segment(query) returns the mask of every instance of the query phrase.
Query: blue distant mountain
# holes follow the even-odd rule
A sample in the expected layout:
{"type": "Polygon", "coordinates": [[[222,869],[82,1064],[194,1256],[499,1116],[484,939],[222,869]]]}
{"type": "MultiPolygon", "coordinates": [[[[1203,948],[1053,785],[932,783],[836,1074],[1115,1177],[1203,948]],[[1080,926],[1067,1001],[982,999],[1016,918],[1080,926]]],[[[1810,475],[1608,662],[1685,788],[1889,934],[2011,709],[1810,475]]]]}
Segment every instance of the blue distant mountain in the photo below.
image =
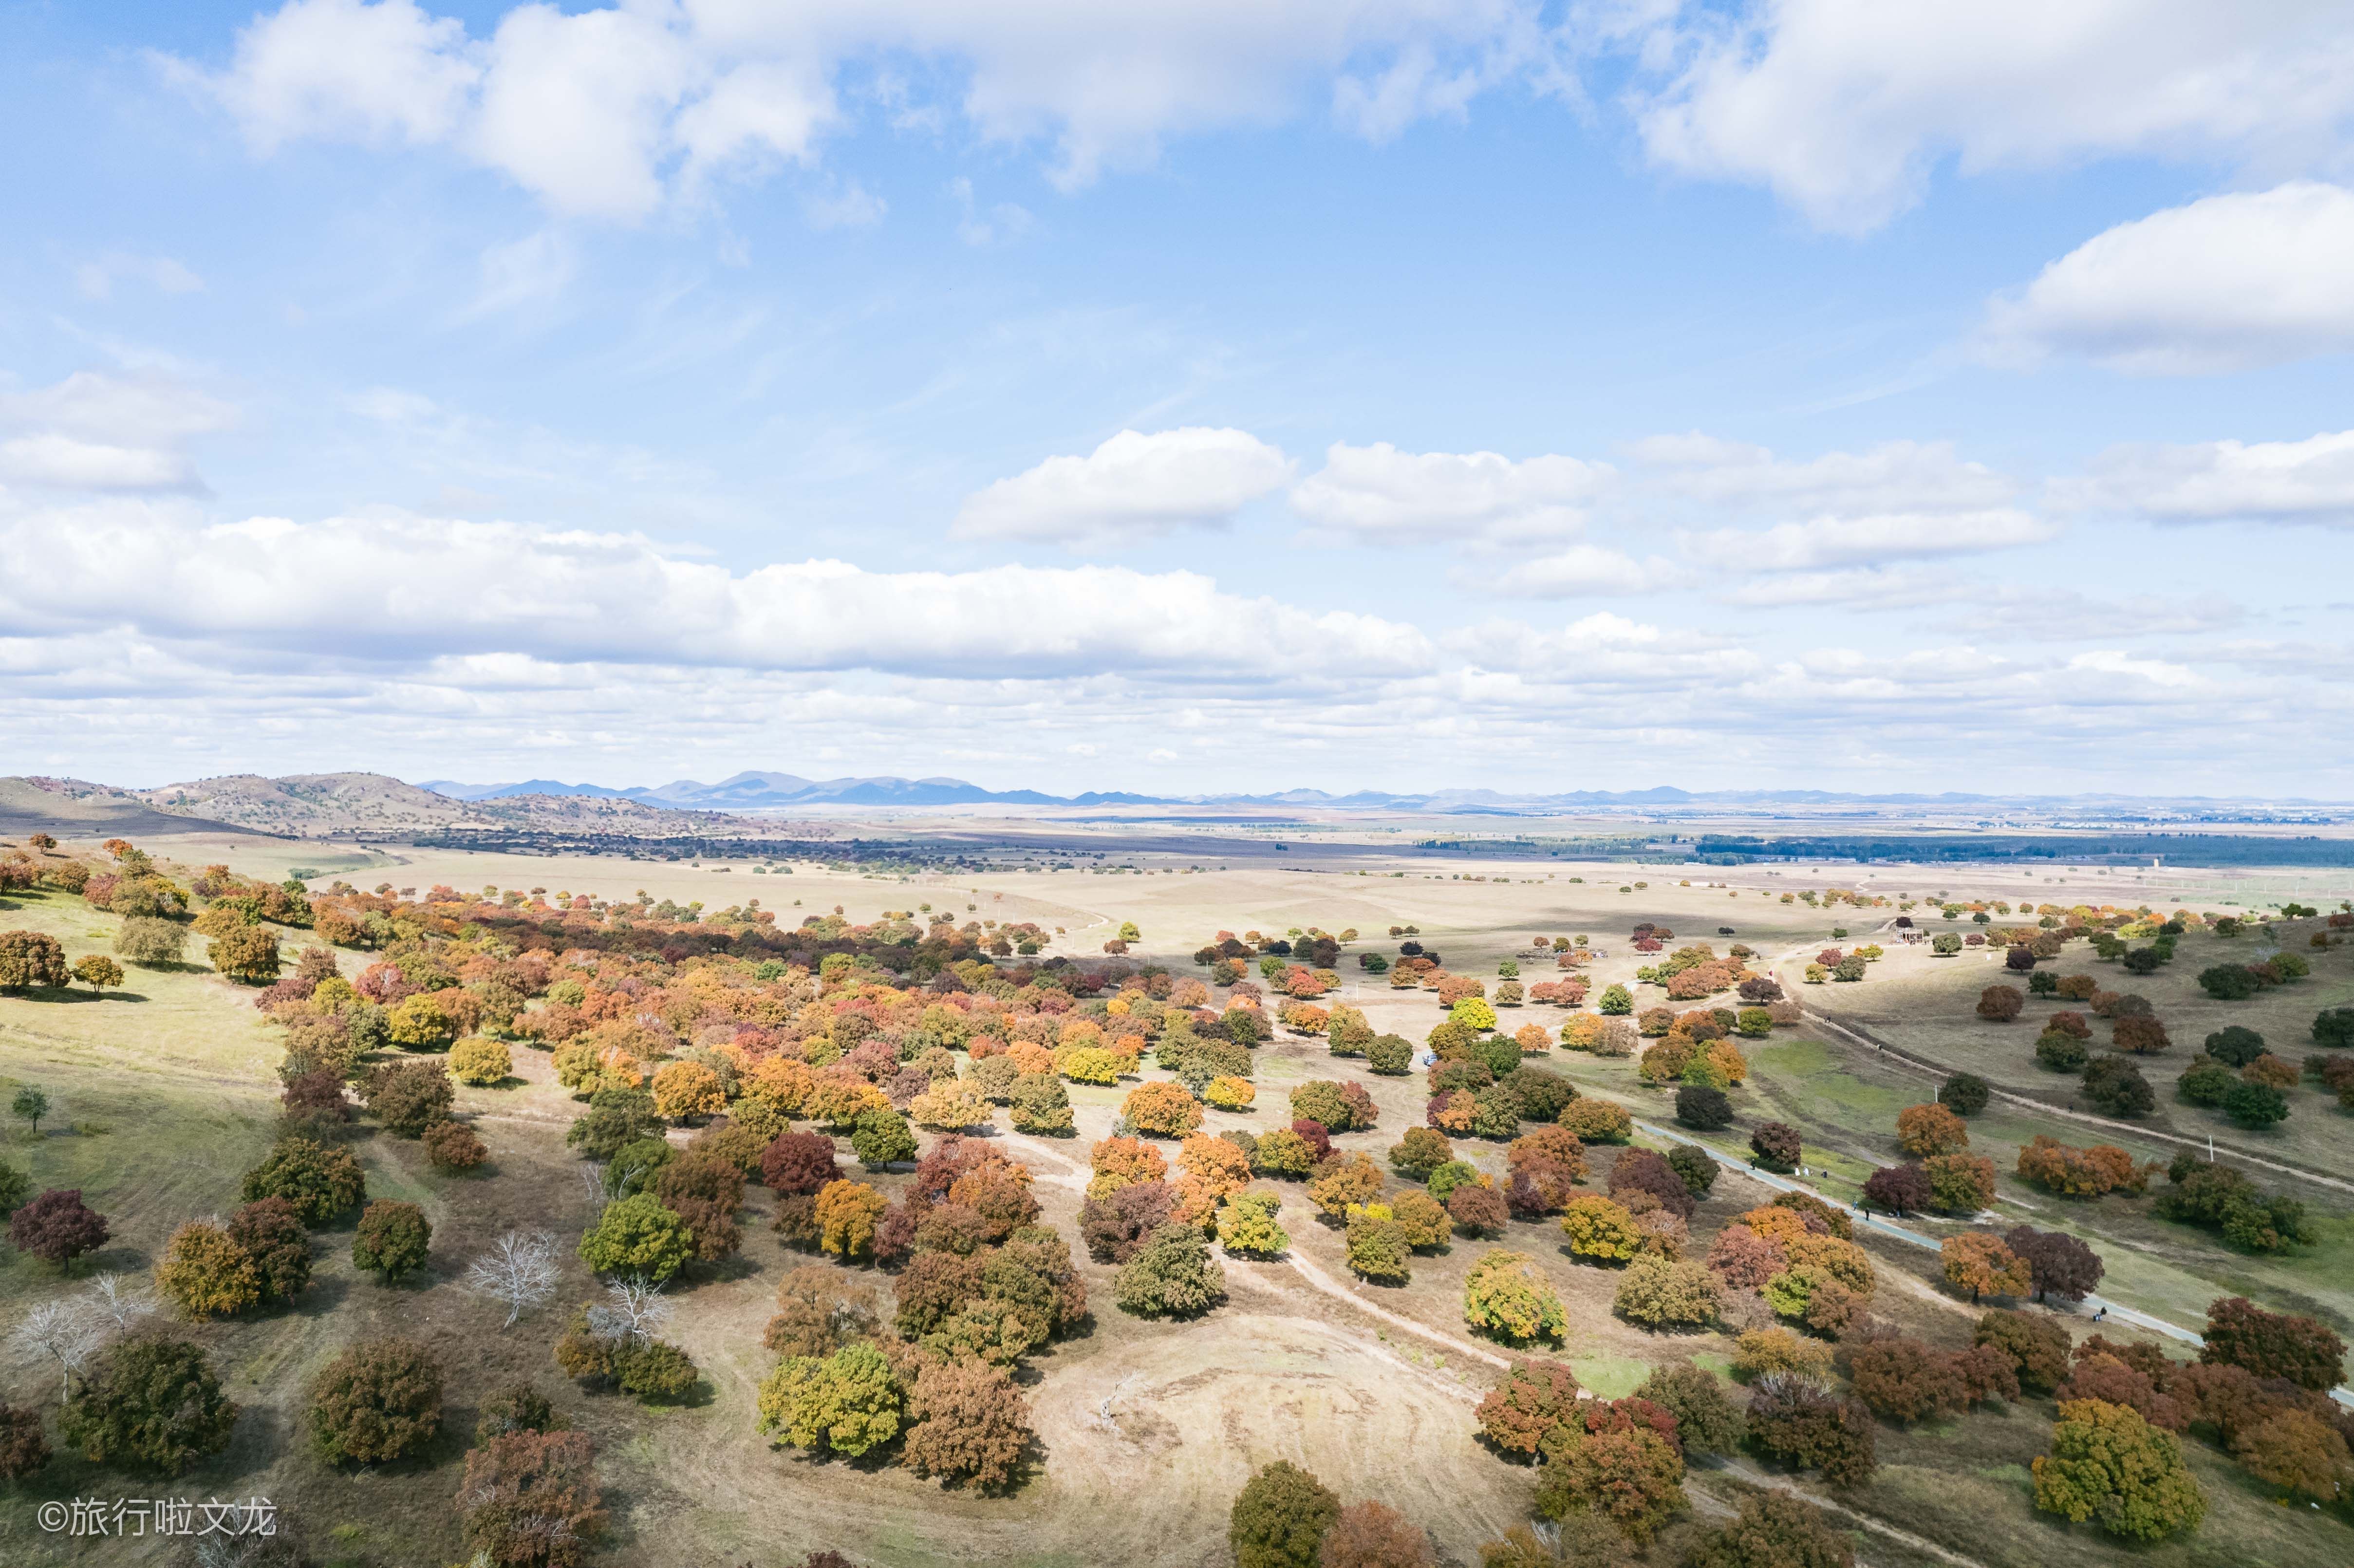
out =
{"type": "Polygon", "coordinates": [[[1943,807],[2148,806],[2152,801],[2124,797],[2004,797],[1966,793],[1870,795],[1807,789],[1695,792],[1665,786],[1636,790],[1515,795],[1487,789],[1453,789],[1405,794],[1367,790],[1339,795],[1308,788],[1259,795],[1231,794],[1161,797],[1121,791],[1089,791],[1067,798],[1028,789],[993,790],[954,778],[845,777],[821,781],[781,772],[744,771],[712,785],[684,779],[654,787],[613,788],[543,779],[495,784],[430,780],[420,788],[468,802],[538,795],[626,800],[674,810],[742,811],[823,805],[924,807],[983,804],[1069,807],[1135,806],[1154,807],[1320,808],[1341,810],[1394,810],[1470,816],[1535,816],[1576,810],[1700,807],[1809,807],[1842,804],[1943,807]]]}

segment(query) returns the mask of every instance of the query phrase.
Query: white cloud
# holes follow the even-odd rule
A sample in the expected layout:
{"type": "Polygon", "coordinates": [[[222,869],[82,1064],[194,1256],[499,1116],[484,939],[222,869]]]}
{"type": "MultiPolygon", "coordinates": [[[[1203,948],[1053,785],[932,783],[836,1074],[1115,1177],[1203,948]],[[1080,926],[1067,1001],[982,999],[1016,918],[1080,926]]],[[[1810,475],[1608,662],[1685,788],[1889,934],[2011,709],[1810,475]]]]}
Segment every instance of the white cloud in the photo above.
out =
{"type": "Polygon", "coordinates": [[[204,281],[181,262],[172,258],[111,252],[76,267],[75,273],[76,287],[87,299],[101,300],[111,298],[115,281],[126,279],[142,281],[165,294],[175,295],[203,291],[204,281]]]}
{"type": "Polygon", "coordinates": [[[967,498],[951,529],[957,537],[1109,544],[1193,527],[1224,527],[1240,508],[1278,489],[1290,477],[1291,464],[1280,450],[1239,429],[1188,427],[1148,435],[1128,429],[1106,440],[1087,457],[1055,456],[1018,475],[997,482],[967,498]]]}
{"type": "Polygon", "coordinates": [[[909,78],[957,83],[955,109],[982,139],[1010,144],[1051,140],[1058,185],[1082,185],[1108,167],[1150,163],[1168,135],[1288,119],[1329,82],[1335,119],[1377,141],[1430,115],[1458,114],[1475,94],[1511,80],[1565,91],[1532,0],[1140,0],[1111,7],[1086,0],[1023,0],[981,7],[960,0],[691,0],[566,13],[543,3],[511,7],[484,40],[406,0],[293,0],[243,29],[228,69],[212,76],[175,61],[174,73],[207,90],[237,117],[257,152],[308,138],[447,144],[512,178],[560,212],[632,220],[654,209],[677,176],[683,189],[724,168],[756,175],[776,162],[809,162],[821,137],[843,121],[834,79],[848,65],[876,67],[889,77],[894,121],[936,120],[938,105],[906,101],[909,78]]]}
{"type": "Polygon", "coordinates": [[[1995,363],[2029,364],[2052,354],[2084,356],[2125,372],[2200,375],[2354,349],[2354,190],[2314,182],[2293,182],[2271,190],[2213,196],[2110,228],[2049,265],[2022,291],[1992,302],[1982,334],[1981,353],[1995,363]]]}
{"type": "Polygon", "coordinates": [[[1682,542],[1689,556],[1728,570],[1790,570],[1982,552],[2047,541],[2057,535],[2058,527],[2018,509],[2003,508],[1977,513],[1822,516],[1800,523],[1784,523],[1762,531],[1724,529],[1687,535],[1682,542]]]}
{"type": "Polygon", "coordinates": [[[115,505],[21,515],[0,528],[10,558],[42,559],[43,571],[0,585],[0,616],[19,628],[121,624],[156,638],[228,641],[382,661],[504,653],[556,661],[695,664],[771,671],[864,670],[976,677],[1152,672],[1257,673],[1267,667],[1396,673],[1426,667],[1431,649],[1417,630],[1354,612],[1316,612],[1223,591],[1206,576],[1096,567],[879,574],[827,559],[778,563],[744,573],[667,552],[639,535],[397,516],[301,523],[266,516],[209,525],[169,508],[115,505]]]}
{"type": "Polygon", "coordinates": [[[1365,543],[1395,544],[1500,542],[1566,538],[1582,530],[1588,507],[1614,476],[1609,465],[1561,456],[1541,456],[1516,461],[1493,452],[1411,454],[1379,441],[1364,448],[1336,442],[1327,450],[1325,467],[1293,489],[1291,505],[1312,524],[1339,531],[1365,543]]]}
{"type": "Polygon", "coordinates": [[[1840,604],[1868,609],[1896,609],[1952,601],[1971,597],[1973,587],[1946,572],[1867,567],[1829,571],[1782,572],[1729,585],[1718,596],[1726,602],[1765,609],[1840,604]]]}
{"type": "Polygon", "coordinates": [[[2125,511],[2161,522],[2202,523],[2238,521],[2354,526],[2354,430],[2319,434],[2301,441],[2244,442],[2234,440],[2180,445],[2129,445],[2112,449],[2096,458],[2084,479],[2054,483],[2054,496],[2075,504],[2125,511]]]}
{"type": "Polygon", "coordinates": [[[1644,142],[1654,162],[1686,174],[1764,185],[1826,229],[1868,231],[1919,200],[1934,166],[1951,157],[1963,174],[2046,168],[2113,154],[2232,162],[2287,173],[2342,162],[2346,122],[2354,107],[2354,14],[2338,0],[2275,0],[2254,6],[2132,0],[2053,5],[2043,0],[1982,0],[1978,5],[1887,5],[1884,0],[1753,0],[1736,13],[1678,6],[1655,25],[1624,26],[1605,46],[1629,50],[1670,79],[1634,100],[1644,142]]]}
{"type": "Polygon", "coordinates": [[[206,81],[238,119],[256,151],[267,154],[296,139],[432,143],[452,134],[482,73],[460,20],[429,16],[410,0],[292,0],[278,11],[257,18],[240,32],[230,69],[206,81]]]}
{"type": "Polygon", "coordinates": [[[1459,568],[1450,576],[1458,586],[1502,597],[1546,599],[1646,594],[1687,584],[1691,572],[1679,564],[1655,556],[1638,560],[1623,550],[1590,544],[1582,544],[1500,568],[1491,575],[1459,568]]]}
{"type": "Polygon", "coordinates": [[[122,492],[202,490],[202,483],[184,447],[189,438],[230,428],[238,417],[231,405],[159,374],[122,376],[80,371],[49,387],[22,393],[0,394],[0,481],[52,488],[122,492]]]}
{"type": "Polygon", "coordinates": [[[1667,492],[1713,504],[1820,510],[1844,514],[1893,511],[1956,514],[1999,507],[2016,497],[2019,482],[1978,462],[1960,460],[1951,441],[1892,440],[1861,452],[1834,451],[1804,461],[1779,460],[1768,449],[1693,433],[1649,438],[1630,444],[1629,453],[1647,468],[1651,483],[1667,492]]]}

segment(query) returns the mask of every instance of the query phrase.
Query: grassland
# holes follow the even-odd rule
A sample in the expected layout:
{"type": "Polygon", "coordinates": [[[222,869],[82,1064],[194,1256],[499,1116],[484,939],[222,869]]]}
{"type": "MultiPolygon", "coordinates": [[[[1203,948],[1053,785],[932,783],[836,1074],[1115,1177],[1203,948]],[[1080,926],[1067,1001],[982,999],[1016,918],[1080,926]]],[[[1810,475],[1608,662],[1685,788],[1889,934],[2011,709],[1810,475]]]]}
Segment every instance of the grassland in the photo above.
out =
{"type": "MultiPolygon", "coordinates": [[[[247,1412],[231,1449],[177,1485],[180,1495],[270,1495],[324,1562],[357,1568],[454,1563],[460,1549],[449,1503],[481,1390],[529,1374],[597,1441],[618,1532],[599,1562],[779,1568],[823,1545],[873,1566],[1189,1564],[1223,1561],[1225,1505],[1255,1466],[1290,1457],[1348,1498],[1382,1497],[1424,1524],[1453,1563],[1527,1512],[1534,1478],[1479,1447],[1470,1410],[1505,1353],[1464,1331],[1460,1284],[1486,1244],[1458,1242],[1395,1289],[1353,1284],[1340,1234],[1317,1220],[1299,1186],[1281,1184],[1289,1260],[1226,1263],[1230,1304],[1187,1325],[1136,1321],[1110,1306],[1111,1269],[1082,1262],[1096,1309],[1090,1329],[1036,1357],[1027,1376],[1040,1444],[1036,1478],[1008,1499],[971,1498],[889,1469],[812,1462],[769,1448],[754,1432],[753,1391],[773,1360],[758,1347],[779,1274],[807,1260],[779,1246],[756,1189],[741,1257],[687,1280],[673,1333],[704,1370],[705,1387],[683,1406],[652,1409],[574,1389],[548,1362],[552,1311],[500,1332],[498,1312],[458,1287],[465,1261],[510,1227],[577,1235],[593,1207],[560,1136],[575,1108],[536,1053],[517,1049],[517,1083],[459,1095],[494,1162],[469,1178],[431,1172],[416,1145],[376,1132],[355,1143],[373,1192],[422,1202],[436,1225],[433,1267],[389,1289],[352,1270],[344,1233],[323,1234],[314,1287],[292,1310],[186,1330],[211,1351],[247,1412]],[[355,1475],[320,1464],[300,1426],[307,1379],[349,1340],[394,1330],[426,1340],[451,1370],[445,1437],[419,1459],[355,1475]]],[[[1415,925],[1456,970],[1478,973],[1537,933],[1591,934],[1599,981],[1632,978],[1625,928],[1649,919],[1721,944],[1720,924],[1763,951],[1829,940],[1835,916],[1778,902],[1776,886],[1620,888],[1626,868],[1489,868],[1490,879],[1343,876],[1257,863],[1186,874],[1039,874],[887,881],[799,866],[790,877],[679,864],[403,852],[400,863],[323,866],[321,846],[287,845],[245,860],[224,844],[218,856],[256,873],[303,864],[366,884],[531,886],[851,910],[970,902],[997,917],[1040,920],[1087,952],[1119,919],[1143,926],[1146,955],[1180,964],[1218,928],[1415,925]]],[[[69,1278],[23,1257],[0,1269],[0,1314],[75,1288],[96,1268],[140,1274],[180,1220],[232,1206],[239,1175],[269,1143],[278,1047],[242,990],[194,968],[134,973],[124,992],[99,1001],[0,998],[0,1091],[38,1081],[58,1106],[41,1138],[5,1145],[40,1185],[77,1185],[115,1223],[115,1241],[69,1278]]],[[[1872,1568],[2027,1568],[2056,1560],[2317,1568],[2354,1558],[2354,1530],[2274,1505],[2223,1460],[2193,1446],[2211,1513],[2196,1537],[2139,1552],[2032,1511],[2023,1478],[2049,1428],[2047,1403],[1908,1432],[1883,1427],[1880,1476],[1846,1501],[1872,1568]]],[[[2321,1246],[2296,1259],[2249,1260],[2147,1216],[2146,1200],[2070,1206],[2005,1181],[2005,1213],[2084,1230],[2110,1260],[2109,1295],[2190,1324],[2223,1288],[2346,1319],[2354,1223],[2332,1206],[2321,1246]]],[[[1893,1110],[1926,1097],[1927,1080],[1819,1032],[1794,1030],[1756,1050],[1742,1118],[1794,1120],[1835,1196],[1891,1157],[1893,1110]]],[[[1615,1273],[1570,1259],[1554,1226],[1515,1223],[1503,1244],[1532,1255],[1570,1308],[1563,1355],[1599,1394],[1628,1393],[1659,1361],[1687,1360],[1723,1372],[1754,1303],[1720,1332],[1654,1336],[1610,1314],[1615,1273]]],[[[1256,1111],[1210,1114],[1211,1129],[1279,1125],[1286,1089],[1316,1075],[1363,1082],[1382,1109],[1381,1127],[1338,1140],[1379,1157],[1422,1109],[1422,1078],[1385,1079],[1288,1035],[1261,1049],[1256,1111]]],[[[124,1487],[69,1457],[0,1507],[0,1560],[30,1563],[171,1562],[153,1542],[75,1551],[27,1523],[39,1499],[124,1487]]],[[[1037,1173],[1047,1221],[1074,1234],[1088,1142],[1109,1129],[1122,1091],[1075,1087],[1076,1138],[1005,1139],[1037,1173]]],[[[1909,1332],[1959,1345],[1973,1314],[1932,1279],[1933,1254],[1872,1241],[1884,1282],[1875,1310],[1909,1332]]],[[[32,895],[0,916],[57,935],[73,956],[108,948],[113,926],[77,900],[32,895]]],[[[1396,993],[1349,968],[1344,993],[1380,1027],[1419,1039],[1441,1015],[1426,993],[1396,993]]],[[[1664,1121],[1669,1097],[1637,1083],[1630,1064],[1555,1054],[1577,1083],[1664,1121]]],[[[1888,962],[1863,986],[1808,989],[1807,1001],[1909,1012],[1905,988],[1954,983],[1888,962]]],[[[1720,1512],[1757,1479],[1749,1462],[1694,1472],[1696,1521],[1720,1512]]],[[[1693,1221],[1698,1244],[1767,1190],[1730,1169],[1693,1221]]],[[[1999,1163],[2043,1125],[2033,1111],[1992,1109],[1972,1129],[1999,1163]]],[[[2031,1036],[1955,1017],[1907,1044],[1928,1054],[1998,1035],[2015,1054],[2031,1036]]],[[[55,1397],[53,1372],[0,1351],[0,1379],[14,1398],[55,1397]]],[[[1476,1165],[1501,1173],[1500,1146],[1463,1143],[1476,1165]]],[[[1653,1547],[1652,1562],[1676,1562],[1691,1521],[1653,1547]]],[[[564,1299],[585,1299],[594,1283],[573,1264],[564,1299]]],[[[1718,1141],[1728,1161],[1744,1152],[1739,1130],[1718,1141]]],[[[887,1304],[888,1277],[859,1277],[887,1304]]]]}

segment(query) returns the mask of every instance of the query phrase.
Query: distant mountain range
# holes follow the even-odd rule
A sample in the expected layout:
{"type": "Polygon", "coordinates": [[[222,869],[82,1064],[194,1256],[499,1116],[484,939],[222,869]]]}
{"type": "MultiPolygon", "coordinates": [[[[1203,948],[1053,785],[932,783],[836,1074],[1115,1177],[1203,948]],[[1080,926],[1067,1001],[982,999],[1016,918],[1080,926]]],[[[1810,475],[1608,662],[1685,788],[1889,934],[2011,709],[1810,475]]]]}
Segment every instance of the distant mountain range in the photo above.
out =
{"type": "MultiPolygon", "coordinates": [[[[461,801],[478,802],[521,797],[585,797],[631,801],[669,810],[737,811],[821,805],[928,807],[976,804],[1073,807],[1116,806],[1306,808],[1512,816],[1618,807],[1652,809],[1897,807],[1954,810],[2071,807],[2089,811],[2169,807],[2178,812],[2258,804],[2248,800],[2156,800],[2119,796],[2011,797],[1960,792],[1932,794],[1863,794],[1807,789],[1695,792],[1665,786],[1636,790],[1511,795],[1487,789],[1447,789],[1416,793],[1359,791],[1341,796],[1309,788],[1267,794],[1223,794],[1164,797],[1121,791],[1092,791],[1064,797],[1029,789],[993,790],[954,778],[844,777],[822,781],[780,772],[744,771],[712,785],[684,779],[655,787],[612,788],[541,779],[500,784],[428,780],[420,788],[461,801]]],[[[2275,810],[2319,807],[2318,801],[2287,800],[2263,803],[2275,810]]]]}

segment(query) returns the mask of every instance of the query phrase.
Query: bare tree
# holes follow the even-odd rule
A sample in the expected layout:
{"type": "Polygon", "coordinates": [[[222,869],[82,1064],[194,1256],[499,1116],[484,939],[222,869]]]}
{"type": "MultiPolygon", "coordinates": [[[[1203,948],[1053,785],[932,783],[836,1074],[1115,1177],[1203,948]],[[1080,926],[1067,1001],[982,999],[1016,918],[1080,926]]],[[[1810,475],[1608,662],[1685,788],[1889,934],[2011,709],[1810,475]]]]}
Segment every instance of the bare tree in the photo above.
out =
{"type": "Polygon", "coordinates": [[[110,1272],[101,1274],[92,1279],[86,1294],[90,1310],[111,1321],[117,1332],[128,1333],[140,1322],[155,1313],[156,1308],[152,1297],[125,1284],[120,1276],[110,1272]]]}
{"type": "Polygon", "coordinates": [[[511,1327],[523,1314],[542,1305],[553,1296],[559,1280],[554,1237],[544,1232],[523,1233],[511,1231],[501,1236],[489,1252],[474,1259],[463,1278],[463,1287],[503,1303],[509,1308],[504,1327],[511,1327]]]}
{"type": "Polygon", "coordinates": [[[591,1331],[604,1338],[652,1340],[655,1331],[673,1317],[673,1304],[662,1294],[663,1286],[639,1276],[628,1280],[608,1282],[609,1305],[589,1308],[588,1315],[591,1331]]]}
{"type": "Polygon", "coordinates": [[[72,1378],[102,1344],[106,1336],[105,1325],[78,1300],[51,1300],[36,1307],[10,1335],[11,1342],[55,1360],[61,1369],[61,1406],[69,1397],[72,1378]]]}
{"type": "Polygon", "coordinates": [[[592,1207],[601,1208],[609,1200],[604,1182],[608,1162],[591,1160],[576,1167],[583,1181],[588,1200],[592,1207]]]}

